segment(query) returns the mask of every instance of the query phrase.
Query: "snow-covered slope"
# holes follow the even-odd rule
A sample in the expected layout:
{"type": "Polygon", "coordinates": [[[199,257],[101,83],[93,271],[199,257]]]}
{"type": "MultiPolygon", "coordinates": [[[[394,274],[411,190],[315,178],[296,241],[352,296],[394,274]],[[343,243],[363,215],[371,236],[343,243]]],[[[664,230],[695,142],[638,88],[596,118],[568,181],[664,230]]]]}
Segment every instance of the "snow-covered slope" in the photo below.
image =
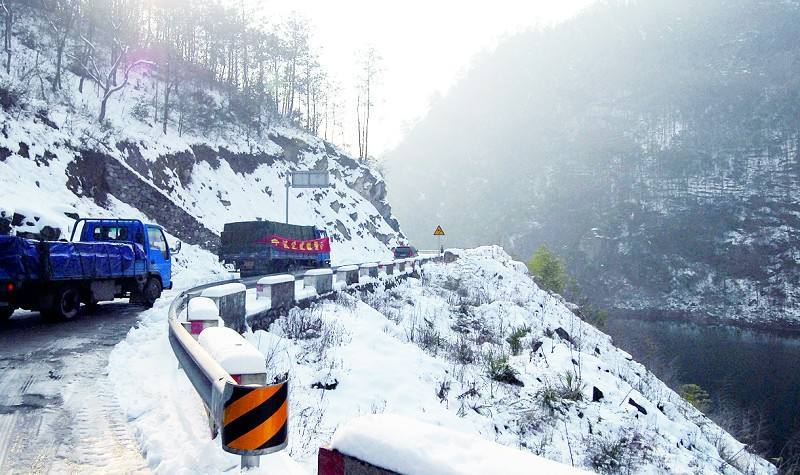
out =
{"type": "MultiPolygon", "coordinates": [[[[352,418],[373,413],[393,414],[475,435],[569,465],[600,472],[627,473],[775,473],[775,469],[764,460],[749,454],[745,448],[624,352],[616,348],[608,336],[578,319],[559,298],[540,290],[525,273],[525,267],[496,246],[461,252],[458,260],[450,264],[426,264],[421,280],[412,277],[392,287],[340,298],[279,318],[268,330],[245,335],[269,358],[268,368],[278,374],[288,370],[291,378],[289,453],[265,457],[264,464],[288,473],[304,469],[313,474],[316,447],[330,441],[338,427],[352,418]]],[[[108,372],[149,463],[158,474],[182,470],[213,474],[236,465],[236,457],[225,453],[209,437],[202,405],[174,361],[165,332],[166,303],[146,313],[143,322],[113,351],[108,372]]]]}
{"type": "MultiPolygon", "coordinates": [[[[394,244],[401,233],[385,198],[386,186],[380,174],[346,156],[333,145],[274,118],[256,133],[227,115],[218,118],[206,132],[183,130],[171,122],[166,134],[148,117],[142,117],[140,104],[151,102],[156,84],[153,71],[136,70],[129,86],[110,99],[107,123],[98,125],[96,115],[100,101],[96,90],[87,82],[82,93],[78,92],[79,77],[65,71],[63,90],[55,92],[34,87],[26,75],[34,65],[45,76],[54,66],[15,40],[14,67],[10,75],[0,71],[0,124],[0,222],[0,231],[11,222],[17,231],[38,232],[46,225],[68,232],[74,216],[120,216],[122,211],[160,223],[179,240],[213,251],[224,223],[258,218],[283,221],[286,199],[284,183],[290,170],[329,170],[333,187],[324,189],[290,189],[289,220],[295,224],[315,224],[328,230],[334,241],[332,257],[336,264],[389,257],[388,247],[394,244]]],[[[197,88],[197,96],[211,101],[204,112],[233,110],[226,95],[213,90],[197,88]]]]}

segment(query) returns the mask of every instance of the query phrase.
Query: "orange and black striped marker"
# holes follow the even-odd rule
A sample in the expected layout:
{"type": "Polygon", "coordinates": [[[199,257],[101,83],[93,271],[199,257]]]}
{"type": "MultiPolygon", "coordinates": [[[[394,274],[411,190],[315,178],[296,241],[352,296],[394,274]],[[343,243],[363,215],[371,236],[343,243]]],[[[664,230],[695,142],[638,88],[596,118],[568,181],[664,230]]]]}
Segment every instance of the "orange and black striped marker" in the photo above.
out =
{"type": "Polygon", "coordinates": [[[232,394],[224,406],[222,440],[224,448],[232,449],[237,453],[253,451],[261,451],[268,452],[270,448],[283,447],[287,441],[288,397],[288,381],[277,385],[262,387],[234,386],[232,394]]]}

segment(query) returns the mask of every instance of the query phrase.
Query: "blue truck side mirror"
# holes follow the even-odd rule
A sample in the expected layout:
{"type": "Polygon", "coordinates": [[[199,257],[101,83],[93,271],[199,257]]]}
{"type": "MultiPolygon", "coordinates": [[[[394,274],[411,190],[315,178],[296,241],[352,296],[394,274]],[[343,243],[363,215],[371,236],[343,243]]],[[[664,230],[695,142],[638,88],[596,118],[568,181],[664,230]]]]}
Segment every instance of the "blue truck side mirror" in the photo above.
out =
{"type": "Polygon", "coordinates": [[[182,247],[182,243],[181,241],[177,241],[174,248],[170,248],[170,254],[179,254],[182,247]]]}

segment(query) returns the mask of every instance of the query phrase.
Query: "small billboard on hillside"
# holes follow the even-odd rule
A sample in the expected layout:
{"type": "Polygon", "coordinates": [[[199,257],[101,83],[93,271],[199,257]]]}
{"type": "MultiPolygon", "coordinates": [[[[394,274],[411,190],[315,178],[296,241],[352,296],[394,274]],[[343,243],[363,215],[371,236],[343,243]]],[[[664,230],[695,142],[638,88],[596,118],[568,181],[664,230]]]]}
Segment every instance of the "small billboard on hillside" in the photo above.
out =
{"type": "Polygon", "coordinates": [[[291,173],[291,186],[295,188],[321,188],[330,186],[328,171],[295,171],[291,173]]]}

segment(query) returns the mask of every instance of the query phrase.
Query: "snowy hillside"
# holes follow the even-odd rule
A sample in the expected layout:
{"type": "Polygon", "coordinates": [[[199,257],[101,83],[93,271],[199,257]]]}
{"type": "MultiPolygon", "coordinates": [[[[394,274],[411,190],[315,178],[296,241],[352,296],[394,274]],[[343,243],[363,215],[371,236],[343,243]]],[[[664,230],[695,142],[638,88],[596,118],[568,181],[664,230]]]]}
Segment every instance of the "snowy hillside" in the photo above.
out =
{"type": "MultiPolygon", "coordinates": [[[[22,43],[14,41],[15,63],[10,75],[0,71],[0,123],[0,222],[0,228],[11,224],[17,231],[39,232],[45,225],[61,229],[63,238],[75,216],[134,216],[157,222],[182,241],[213,252],[224,222],[258,219],[283,220],[286,200],[284,183],[289,170],[329,170],[333,187],[326,189],[292,189],[290,193],[289,220],[296,224],[314,224],[327,229],[334,241],[332,256],[335,264],[387,257],[400,232],[385,198],[386,190],[382,177],[319,138],[296,129],[277,117],[256,135],[231,116],[216,117],[208,134],[170,128],[165,135],[160,126],[141,114],[141,104],[148,102],[158,84],[152,70],[138,68],[132,73],[130,84],[110,99],[106,123],[99,125],[95,116],[101,100],[96,89],[87,83],[79,94],[79,77],[65,70],[62,90],[51,94],[31,85],[30,71],[46,76],[55,66],[22,43]]],[[[211,102],[206,111],[216,112],[228,106],[226,96],[213,90],[197,90],[197,96],[211,102]]],[[[27,26],[36,32],[36,24],[27,26]]]]}
{"type": "MultiPolygon", "coordinates": [[[[421,279],[409,278],[395,286],[357,295],[340,295],[337,300],[294,311],[273,323],[268,332],[258,331],[245,335],[268,357],[268,368],[276,373],[290,372],[290,444],[288,452],[264,457],[263,473],[314,473],[316,448],[332,440],[338,426],[356,417],[376,413],[393,414],[471,434],[556,461],[598,472],[631,473],[775,473],[774,467],[754,455],[612,343],[611,338],[577,318],[560,299],[540,290],[526,274],[524,265],[514,261],[498,246],[460,252],[461,257],[452,264],[426,264],[421,279]]],[[[142,322],[111,354],[108,374],[150,466],[157,473],[193,472],[217,473],[237,465],[237,457],[222,452],[217,441],[210,440],[202,404],[174,360],[165,329],[168,298],[142,316],[142,322]]]]}

